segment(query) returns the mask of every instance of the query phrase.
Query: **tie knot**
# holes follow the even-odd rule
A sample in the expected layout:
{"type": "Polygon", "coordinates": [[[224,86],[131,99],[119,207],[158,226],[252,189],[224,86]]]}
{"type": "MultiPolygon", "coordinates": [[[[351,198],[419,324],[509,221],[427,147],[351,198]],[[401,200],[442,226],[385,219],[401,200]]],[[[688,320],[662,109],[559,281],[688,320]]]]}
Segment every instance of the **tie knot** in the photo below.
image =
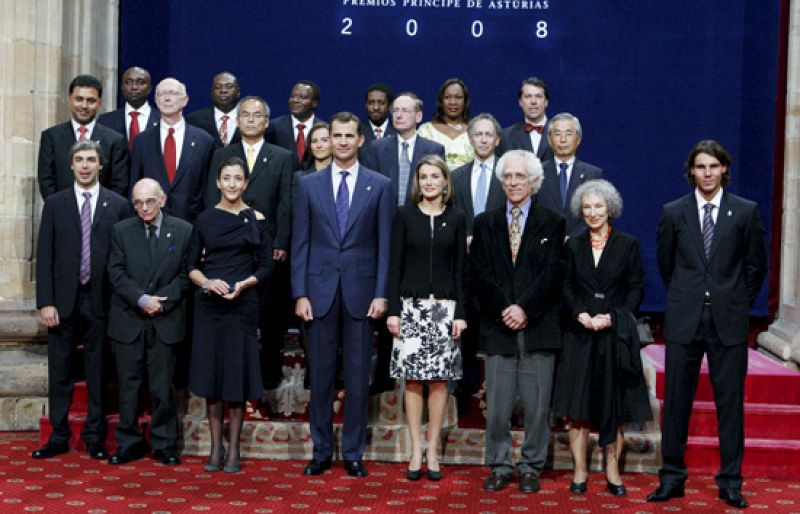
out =
{"type": "Polygon", "coordinates": [[[485,171],[487,168],[486,164],[484,163],[480,163],[479,166],[481,172],[485,171]]]}
{"type": "Polygon", "coordinates": [[[704,205],[705,212],[708,213],[712,213],[715,206],[711,203],[709,202],[704,205]]]}
{"type": "Polygon", "coordinates": [[[522,212],[521,208],[517,206],[513,206],[515,207],[512,207],[511,212],[513,218],[519,218],[522,212]]]}
{"type": "Polygon", "coordinates": [[[148,224],[147,227],[148,235],[149,237],[153,237],[156,233],[157,228],[156,225],[152,224],[148,224]]]}
{"type": "Polygon", "coordinates": [[[342,170],[339,172],[342,178],[342,179],[346,179],[349,173],[349,170],[342,170]]]}
{"type": "Polygon", "coordinates": [[[568,165],[569,164],[561,162],[563,163],[559,163],[559,168],[561,172],[566,172],[568,165]]]}
{"type": "Polygon", "coordinates": [[[92,195],[91,192],[83,192],[82,194],[86,201],[90,200],[92,195]]]}
{"type": "Polygon", "coordinates": [[[168,136],[173,136],[175,129],[171,127],[168,130],[168,136]]]}
{"type": "Polygon", "coordinates": [[[409,146],[408,142],[403,141],[401,144],[402,148],[403,151],[407,151],[409,146]]]}
{"type": "Polygon", "coordinates": [[[131,111],[129,114],[130,116],[134,118],[138,118],[138,117],[141,113],[137,111],[131,111]]]}
{"type": "Polygon", "coordinates": [[[226,122],[229,118],[230,117],[226,114],[223,114],[221,118],[223,122],[226,122]]]}
{"type": "Polygon", "coordinates": [[[88,128],[84,126],[80,126],[78,129],[79,133],[84,134],[85,134],[88,132],[88,128]]]}
{"type": "Polygon", "coordinates": [[[298,123],[296,127],[297,127],[298,130],[303,131],[305,127],[305,124],[301,123],[298,123]]]}

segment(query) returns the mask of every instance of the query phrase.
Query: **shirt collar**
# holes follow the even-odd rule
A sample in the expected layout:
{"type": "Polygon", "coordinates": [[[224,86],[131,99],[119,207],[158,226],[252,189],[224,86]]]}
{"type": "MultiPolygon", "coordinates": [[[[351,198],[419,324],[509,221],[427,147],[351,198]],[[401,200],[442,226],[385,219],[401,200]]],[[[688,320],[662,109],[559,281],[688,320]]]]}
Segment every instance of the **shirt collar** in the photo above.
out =
{"type": "Polygon", "coordinates": [[[716,195],[710,200],[706,200],[700,193],[696,187],[695,192],[695,196],[698,207],[698,209],[703,209],[706,203],[711,203],[719,210],[721,203],[721,199],[723,192],[723,188],[720,188],[716,195]]]}
{"type": "Polygon", "coordinates": [[[315,115],[313,115],[305,121],[301,121],[297,119],[294,115],[291,115],[292,125],[293,128],[297,128],[298,124],[302,123],[306,129],[307,129],[313,126],[315,119],[315,115]]]}
{"type": "MultiPolygon", "coordinates": [[[[493,154],[487,160],[483,161],[486,167],[490,171],[494,169],[495,157],[493,154]]],[[[473,167],[473,171],[479,171],[481,163],[482,163],[476,156],[474,160],[473,167]]]]}
{"type": "Polygon", "coordinates": [[[574,165],[576,158],[577,157],[573,156],[572,157],[566,160],[567,161],[562,160],[557,157],[554,159],[556,164],[557,171],[561,170],[560,169],[558,165],[562,163],[566,163],[568,166],[568,170],[572,169],[574,165]]]}
{"type": "Polygon", "coordinates": [[[126,119],[130,117],[130,113],[135,111],[140,113],[140,119],[145,118],[149,118],[150,113],[151,109],[148,102],[145,102],[142,106],[137,109],[133,107],[128,103],[126,101],[125,108],[125,115],[126,119]]]}
{"type": "Polygon", "coordinates": [[[91,199],[95,201],[98,197],[100,188],[99,180],[96,184],[89,189],[85,189],[79,186],[77,182],[74,182],[73,185],[76,196],[80,201],[83,201],[83,193],[87,192],[91,193],[91,199]]]}
{"type": "Polygon", "coordinates": [[[222,111],[215,106],[213,107],[214,113],[214,118],[221,123],[223,115],[227,115],[229,120],[230,121],[235,120],[238,114],[238,105],[227,113],[222,111]]]}
{"type": "Polygon", "coordinates": [[[166,134],[169,128],[174,128],[176,132],[183,130],[185,126],[185,120],[182,116],[181,118],[177,123],[173,125],[169,125],[169,123],[165,119],[161,118],[161,131],[166,134]]]}
{"type": "MultiPolygon", "coordinates": [[[[356,179],[359,169],[359,164],[357,160],[356,163],[351,167],[347,169],[352,177],[356,179]]],[[[338,177],[339,172],[345,169],[340,167],[333,161],[331,164],[332,175],[335,177],[338,177]]]]}
{"type": "Polygon", "coordinates": [[[71,119],[71,123],[74,134],[78,137],[78,130],[81,126],[85,126],[88,130],[86,134],[86,138],[89,139],[93,133],[96,122],[96,118],[93,118],[88,124],[82,125],[73,119],[71,119]]]}
{"type": "MultiPolygon", "coordinates": [[[[532,203],[532,199],[530,196],[520,207],[522,212],[522,216],[527,219],[532,203]]],[[[511,211],[514,206],[511,202],[507,200],[506,203],[506,211],[508,216],[511,216],[511,211]]]]}
{"type": "MultiPolygon", "coordinates": [[[[163,215],[164,217],[163,211],[159,211],[157,218],[150,224],[155,226],[157,230],[157,232],[160,231],[161,226],[163,221],[163,215]]],[[[148,224],[143,222],[146,228],[148,224]]]]}

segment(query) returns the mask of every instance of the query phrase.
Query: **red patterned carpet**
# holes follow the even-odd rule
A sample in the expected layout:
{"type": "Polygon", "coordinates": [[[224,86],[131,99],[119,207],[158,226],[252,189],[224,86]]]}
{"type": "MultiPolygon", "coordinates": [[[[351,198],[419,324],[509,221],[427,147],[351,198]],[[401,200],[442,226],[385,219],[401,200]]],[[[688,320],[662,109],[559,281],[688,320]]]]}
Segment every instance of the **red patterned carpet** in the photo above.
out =
{"type": "MultiPolygon", "coordinates": [[[[247,513],[330,513],[353,512],[393,513],[499,513],[524,512],[583,513],[604,512],[627,513],[678,512],[685,513],[736,512],[715,497],[717,492],[712,476],[693,476],[687,484],[687,497],[664,504],[648,504],[643,500],[656,484],[656,476],[644,474],[625,475],[629,497],[618,499],[607,495],[602,474],[593,474],[588,495],[575,497],[568,492],[569,472],[548,472],[543,476],[541,493],[528,495],[519,493],[514,484],[502,492],[491,494],[480,490],[485,469],[477,466],[444,466],[445,478],[440,482],[407,482],[403,464],[368,462],[369,477],[362,479],[349,478],[339,466],[319,477],[309,478],[302,476],[304,462],[294,461],[245,460],[239,474],[207,473],[202,468],[204,459],[188,456],[180,467],[165,467],[148,458],[128,465],[114,466],[89,459],[85,454],[74,452],[44,461],[31,460],[30,453],[37,446],[36,433],[0,434],[0,513],[37,512],[102,514],[124,512],[178,513],[182,512],[247,513]]],[[[744,491],[753,510],[781,513],[800,513],[800,483],[771,479],[751,479],[746,481],[744,491]]]]}

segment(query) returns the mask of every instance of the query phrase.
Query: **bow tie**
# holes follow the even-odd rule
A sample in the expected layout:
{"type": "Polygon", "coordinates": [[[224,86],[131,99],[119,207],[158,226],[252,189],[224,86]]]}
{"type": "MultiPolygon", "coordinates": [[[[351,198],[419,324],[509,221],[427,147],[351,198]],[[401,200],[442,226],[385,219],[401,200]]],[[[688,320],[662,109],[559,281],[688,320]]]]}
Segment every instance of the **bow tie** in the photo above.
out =
{"type": "Polygon", "coordinates": [[[539,134],[543,134],[544,125],[535,125],[528,123],[526,123],[524,129],[526,133],[530,133],[531,131],[535,131],[539,134]]]}

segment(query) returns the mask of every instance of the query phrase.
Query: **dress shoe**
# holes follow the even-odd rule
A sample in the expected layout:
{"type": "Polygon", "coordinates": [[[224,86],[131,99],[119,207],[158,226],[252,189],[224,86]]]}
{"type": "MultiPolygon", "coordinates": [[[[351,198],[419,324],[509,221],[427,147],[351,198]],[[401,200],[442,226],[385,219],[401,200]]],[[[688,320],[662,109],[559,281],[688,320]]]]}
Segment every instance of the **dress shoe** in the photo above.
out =
{"type": "Polygon", "coordinates": [[[627,494],[624,484],[614,484],[607,480],[607,491],[612,495],[618,497],[625,497],[627,494]]]}
{"type": "Polygon", "coordinates": [[[582,494],[586,493],[587,489],[587,480],[579,483],[574,482],[570,482],[569,491],[574,494],[582,494]]]}
{"type": "Polygon", "coordinates": [[[427,469],[426,472],[426,476],[428,480],[433,481],[439,481],[441,480],[443,476],[441,470],[435,470],[427,469]]]}
{"type": "Polygon", "coordinates": [[[68,443],[51,443],[49,442],[42,447],[32,452],[31,456],[35,459],[45,459],[53,457],[57,455],[64,454],[69,451],[69,447],[68,443]]]}
{"type": "Polygon", "coordinates": [[[647,497],[647,502],[664,502],[674,498],[680,498],[685,496],[684,488],[683,484],[677,484],[669,486],[662,483],[658,488],[647,497]]]}
{"type": "Polygon", "coordinates": [[[540,489],[540,485],[538,480],[535,474],[531,472],[525,472],[520,477],[520,481],[519,488],[521,492],[528,493],[537,493],[540,489]]]}
{"type": "Polygon", "coordinates": [[[720,489],[719,494],[719,498],[725,501],[729,505],[736,508],[742,509],[747,508],[748,505],[745,499],[742,495],[740,490],[736,488],[729,488],[725,489],[720,489]]]}
{"type": "Polygon", "coordinates": [[[154,450],[153,455],[154,459],[160,462],[165,465],[173,466],[181,464],[181,461],[176,451],[170,448],[160,450],[154,450]]]}
{"type": "Polygon", "coordinates": [[[483,491],[496,492],[500,491],[507,486],[509,482],[509,478],[508,476],[493,472],[490,476],[485,479],[483,486],[483,491]]]}
{"type": "Polygon", "coordinates": [[[368,473],[361,460],[354,460],[350,461],[346,460],[344,462],[344,468],[349,476],[356,477],[367,477],[368,473]]]}
{"type": "Polygon", "coordinates": [[[421,479],[421,469],[414,470],[410,469],[406,469],[406,478],[410,481],[417,481],[421,479]]]}
{"type": "Polygon", "coordinates": [[[116,453],[110,456],[108,460],[109,464],[116,465],[125,464],[140,459],[144,457],[144,452],[141,448],[135,447],[134,448],[124,449],[122,450],[118,449],[116,453]]]}
{"type": "Polygon", "coordinates": [[[102,444],[98,443],[93,443],[91,444],[87,444],[87,451],[90,457],[91,458],[97,460],[106,460],[109,456],[106,450],[102,444]]]}
{"type": "Polygon", "coordinates": [[[308,463],[304,470],[303,474],[312,476],[321,475],[325,471],[331,468],[331,460],[329,459],[319,461],[311,459],[308,463]]]}

